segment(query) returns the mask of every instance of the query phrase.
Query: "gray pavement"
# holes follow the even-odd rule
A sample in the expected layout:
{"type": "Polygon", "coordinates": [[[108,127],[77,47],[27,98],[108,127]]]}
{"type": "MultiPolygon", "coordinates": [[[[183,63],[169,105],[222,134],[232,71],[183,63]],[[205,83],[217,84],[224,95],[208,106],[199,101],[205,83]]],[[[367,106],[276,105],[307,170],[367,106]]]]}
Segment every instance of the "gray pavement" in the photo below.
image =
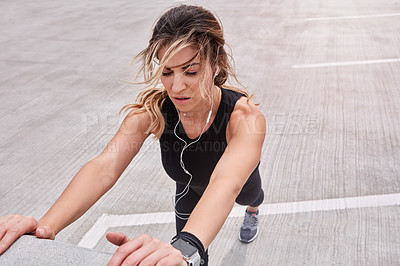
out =
{"type": "Polygon", "coordinates": [[[0,256],[0,265],[15,266],[23,265],[36,266],[55,265],[62,266],[83,265],[87,266],[98,265],[107,265],[107,261],[111,260],[112,254],[110,253],[101,252],[72,245],[56,241],[38,239],[32,236],[21,236],[7,251],[4,255],[0,256]]]}
{"type": "MultiPolygon", "coordinates": [[[[360,197],[360,207],[286,212],[281,208],[275,214],[261,215],[259,239],[248,246],[237,241],[237,234],[243,218],[234,215],[229,218],[210,248],[210,265],[400,265],[400,201],[388,202],[386,206],[363,205],[365,195],[398,195],[400,191],[400,65],[400,2],[387,0],[287,1],[216,1],[195,1],[214,10],[222,20],[227,40],[232,48],[239,79],[253,93],[267,119],[268,129],[260,167],[262,173],[266,207],[274,204],[360,197]]],[[[117,115],[121,107],[133,101],[140,87],[126,82],[133,79],[135,68],[128,63],[146,45],[153,21],[166,9],[179,1],[41,1],[0,1],[0,152],[0,215],[19,213],[40,218],[56,199],[77,171],[89,160],[99,154],[116,131],[122,118],[117,115]]],[[[103,231],[122,231],[133,237],[144,232],[167,241],[174,235],[174,224],[168,220],[159,219],[147,224],[129,223],[100,224],[103,215],[133,215],[172,212],[173,183],[162,169],[157,141],[149,139],[114,187],[80,219],[60,233],[56,240],[71,245],[82,245],[82,240],[91,229],[103,226],[103,231]]],[[[104,235],[93,247],[96,252],[113,252],[116,247],[106,242],[104,235]]]]}

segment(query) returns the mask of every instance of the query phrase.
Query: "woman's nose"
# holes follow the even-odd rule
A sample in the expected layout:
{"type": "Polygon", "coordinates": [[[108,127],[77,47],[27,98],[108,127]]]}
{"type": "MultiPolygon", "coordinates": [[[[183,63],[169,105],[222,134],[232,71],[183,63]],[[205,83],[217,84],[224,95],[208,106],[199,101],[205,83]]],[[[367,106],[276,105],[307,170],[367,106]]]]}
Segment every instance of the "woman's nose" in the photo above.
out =
{"type": "Polygon", "coordinates": [[[174,77],[172,87],[172,91],[176,93],[178,93],[185,89],[185,87],[184,78],[182,73],[178,73],[174,75],[174,77]]]}

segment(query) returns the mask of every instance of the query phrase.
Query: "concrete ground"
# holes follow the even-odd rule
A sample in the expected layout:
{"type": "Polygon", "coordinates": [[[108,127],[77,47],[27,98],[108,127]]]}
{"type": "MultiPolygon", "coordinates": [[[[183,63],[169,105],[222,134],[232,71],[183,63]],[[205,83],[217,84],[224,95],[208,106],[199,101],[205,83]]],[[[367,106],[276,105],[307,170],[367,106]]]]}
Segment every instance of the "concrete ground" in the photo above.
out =
{"type": "MultiPolygon", "coordinates": [[[[400,0],[338,0],[228,1],[187,1],[203,5],[215,11],[223,22],[226,38],[232,48],[239,80],[253,93],[267,119],[268,129],[260,166],[265,194],[265,201],[261,208],[260,233],[257,240],[248,245],[238,242],[237,237],[244,209],[236,207],[210,248],[210,265],[400,265],[400,0]]],[[[118,0],[114,1],[17,1],[0,1],[0,210],[0,215],[19,213],[40,218],[57,198],[74,175],[86,162],[99,154],[116,131],[122,119],[117,113],[124,105],[133,102],[140,86],[128,84],[134,80],[135,66],[129,66],[130,60],[146,46],[154,20],[166,9],[183,1],[118,0]]],[[[110,231],[122,231],[132,237],[145,232],[168,242],[174,234],[172,198],[175,186],[162,169],[157,141],[149,139],[113,188],[81,218],[58,235],[56,241],[92,248],[99,252],[112,252],[116,249],[103,236],[110,231]]]]}
{"type": "Polygon", "coordinates": [[[83,248],[78,246],[56,241],[39,239],[33,236],[22,236],[3,254],[0,257],[0,265],[13,266],[25,265],[34,266],[47,266],[55,265],[60,266],[83,265],[88,265],[105,266],[112,256],[111,253],[100,252],[92,249],[83,248]]]}

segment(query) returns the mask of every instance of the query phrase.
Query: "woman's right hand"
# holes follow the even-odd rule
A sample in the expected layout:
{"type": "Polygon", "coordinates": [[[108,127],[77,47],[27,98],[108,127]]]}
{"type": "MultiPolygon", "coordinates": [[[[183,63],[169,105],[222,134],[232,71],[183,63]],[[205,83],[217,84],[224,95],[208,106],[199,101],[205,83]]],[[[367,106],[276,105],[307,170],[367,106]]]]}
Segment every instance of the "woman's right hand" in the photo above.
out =
{"type": "Polygon", "coordinates": [[[55,235],[54,231],[49,227],[40,225],[38,221],[32,217],[29,216],[13,215],[8,216],[0,217],[0,255],[7,250],[10,245],[17,239],[21,236],[25,234],[32,234],[39,238],[46,239],[54,239],[55,235]]]}

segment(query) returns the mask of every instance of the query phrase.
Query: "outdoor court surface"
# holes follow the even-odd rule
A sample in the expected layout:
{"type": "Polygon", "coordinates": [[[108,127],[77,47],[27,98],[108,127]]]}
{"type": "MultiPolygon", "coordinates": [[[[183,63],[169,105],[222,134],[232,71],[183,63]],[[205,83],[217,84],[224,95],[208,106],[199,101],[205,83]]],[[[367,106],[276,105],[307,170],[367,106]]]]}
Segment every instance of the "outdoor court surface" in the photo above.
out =
{"type": "MultiPolygon", "coordinates": [[[[239,242],[237,238],[245,207],[236,206],[210,248],[210,265],[400,265],[400,1],[379,0],[341,0],[223,1],[189,1],[215,10],[223,22],[226,38],[232,48],[239,80],[256,96],[255,100],[266,117],[268,128],[260,166],[266,199],[260,210],[259,238],[247,245],[239,242]]],[[[130,60],[145,47],[154,21],[164,10],[183,1],[43,1],[1,1],[0,6],[0,128],[0,215],[19,213],[40,218],[57,198],[74,175],[85,163],[100,153],[116,131],[122,119],[117,113],[124,105],[133,102],[140,86],[127,83],[134,80],[135,66],[129,66],[130,60]]],[[[93,248],[100,251],[112,252],[116,249],[104,237],[108,231],[121,231],[133,237],[144,232],[168,242],[175,233],[172,199],[175,185],[162,169],[158,141],[149,139],[113,188],[81,218],[58,235],[57,241],[93,248]]]]}

